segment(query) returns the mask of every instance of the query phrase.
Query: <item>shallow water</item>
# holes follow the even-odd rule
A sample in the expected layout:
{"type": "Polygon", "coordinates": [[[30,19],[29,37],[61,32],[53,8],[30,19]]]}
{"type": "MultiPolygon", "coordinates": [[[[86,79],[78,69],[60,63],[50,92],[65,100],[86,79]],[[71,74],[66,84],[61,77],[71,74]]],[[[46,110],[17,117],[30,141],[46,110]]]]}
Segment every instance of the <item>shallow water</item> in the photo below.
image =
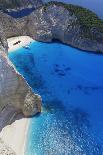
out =
{"type": "Polygon", "coordinates": [[[30,50],[24,49],[22,48],[16,51],[9,54],[9,57],[16,67],[18,71],[22,74],[31,86],[34,92],[38,93],[43,97],[42,113],[39,115],[31,119],[28,135],[28,141],[26,147],[25,155],[103,155],[103,68],[102,70],[103,62],[103,56],[84,52],[59,43],[54,43],[50,44],[37,42],[30,43],[30,50]]]}

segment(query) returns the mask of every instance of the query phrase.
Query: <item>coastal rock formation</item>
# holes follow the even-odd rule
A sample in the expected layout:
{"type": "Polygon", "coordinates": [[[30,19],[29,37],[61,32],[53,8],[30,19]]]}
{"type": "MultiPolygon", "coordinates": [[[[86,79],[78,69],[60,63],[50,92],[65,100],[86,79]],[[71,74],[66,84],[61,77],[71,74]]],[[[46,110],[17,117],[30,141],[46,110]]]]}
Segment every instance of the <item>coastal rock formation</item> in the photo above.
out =
{"type": "Polygon", "coordinates": [[[90,11],[83,9],[83,8],[70,5],[66,5],[62,3],[52,2],[49,3],[44,5],[36,10],[28,16],[18,19],[16,19],[0,11],[0,51],[0,98],[1,108],[1,111],[5,104],[11,104],[15,106],[20,110],[27,116],[31,116],[40,111],[41,98],[33,93],[24,79],[19,73],[17,73],[13,66],[8,59],[6,54],[5,54],[8,48],[7,39],[14,36],[27,35],[39,41],[48,42],[50,42],[54,40],[58,40],[69,45],[85,50],[97,52],[103,52],[103,21],[100,20],[95,14],[90,11]],[[89,25],[89,23],[85,16],[85,21],[84,23],[84,19],[79,18],[81,11],[83,15],[88,15],[88,18],[92,16],[95,21],[90,19],[88,20],[90,21],[92,26],[89,25]],[[89,29],[86,29],[86,25],[88,28],[89,29]],[[85,23],[86,22],[87,26],[85,23]]]}
{"type": "MultiPolygon", "coordinates": [[[[20,28],[23,22],[25,23],[25,20],[22,20],[19,26],[19,22],[14,20],[14,19],[1,12],[0,13],[0,20],[1,18],[0,27],[0,112],[1,114],[3,110],[9,106],[15,107],[14,108],[14,114],[13,112],[8,116],[7,120],[3,120],[3,122],[2,122],[2,118],[0,118],[0,122],[3,123],[3,125],[5,125],[12,121],[14,115],[16,114],[15,111],[23,113],[26,117],[35,115],[36,114],[40,112],[41,112],[41,97],[38,95],[33,93],[32,89],[29,86],[26,82],[24,78],[15,70],[15,68],[9,60],[7,54],[8,47],[7,38],[9,37],[21,35],[23,34],[23,29],[20,28]]],[[[12,151],[12,149],[5,145],[3,141],[0,138],[0,155],[15,155],[15,152],[12,151]]],[[[0,125],[0,131],[2,127],[0,125]]]]}
{"type": "Polygon", "coordinates": [[[58,40],[69,45],[85,50],[96,52],[103,52],[103,21],[100,20],[95,14],[90,11],[83,9],[83,8],[71,5],[66,5],[62,3],[52,2],[50,2],[41,7],[37,9],[28,16],[21,18],[16,19],[6,14],[1,11],[0,14],[0,70],[0,108],[2,111],[2,108],[8,104],[11,104],[17,107],[17,109],[21,110],[26,116],[31,116],[40,111],[41,98],[33,93],[31,89],[25,81],[23,77],[17,72],[16,71],[14,67],[10,62],[7,57],[7,48],[8,50],[7,38],[13,37],[16,36],[26,35],[31,37],[39,41],[47,42],[51,42],[54,40],[58,40]],[[86,16],[82,19],[80,15],[81,13],[86,16]],[[93,16],[93,19],[86,19],[87,14],[89,18],[93,16]],[[89,29],[86,29],[86,25],[87,27],[89,29]],[[85,17],[85,22],[84,20],[85,17]]]}
{"type": "Polygon", "coordinates": [[[4,9],[2,10],[9,9],[17,9],[29,7],[37,8],[41,6],[43,4],[42,1],[43,0],[0,0],[0,9],[4,9]]]}
{"type": "Polygon", "coordinates": [[[57,2],[50,2],[32,12],[29,16],[24,16],[26,17],[16,19],[4,13],[0,12],[0,19],[2,22],[3,28],[3,32],[6,38],[14,36],[26,35],[31,37],[36,40],[46,42],[51,42],[55,40],[58,40],[64,43],[80,49],[83,50],[87,51],[91,51],[99,53],[103,53],[103,21],[96,16],[95,14],[90,11],[80,7],[72,5],[69,5],[57,2]]]}
{"type": "Polygon", "coordinates": [[[1,111],[8,105],[12,105],[17,108],[17,111],[19,111],[23,112],[25,116],[32,116],[41,111],[41,97],[33,93],[31,89],[24,79],[14,68],[14,67],[8,59],[6,54],[4,52],[0,51],[0,111],[1,111]]]}
{"type": "MultiPolygon", "coordinates": [[[[8,50],[7,38],[10,37],[20,35],[24,34],[23,33],[23,28],[20,32],[20,28],[21,26],[23,21],[18,25],[19,23],[12,18],[2,13],[0,15],[0,20],[2,21],[0,24],[0,111],[8,105],[12,105],[18,109],[16,110],[23,112],[25,116],[31,116],[41,111],[41,97],[38,95],[34,94],[29,86],[26,82],[24,78],[17,72],[12,64],[9,60],[7,56],[7,48],[8,50]]],[[[25,24],[25,21],[24,22],[25,24]]]]}
{"type": "Polygon", "coordinates": [[[32,36],[35,39],[39,41],[47,42],[51,42],[54,40],[58,40],[64,43],[83,50],[97,52],[103,52],[103,21],[98,18],[95,14],[90,11],[80,7],[72,5],[68,5],[61,3],[55,2],[51,2],[47,4],[33,12],[28,18],[28,22],[27,27],[28,31],[28,35],[32,36]]]}
{"type": "MultiPolygon", "coordinates": [[[[35,8],[40,7],[32,13],[28,16],[21,18],[16,19],[6,14],[1,11],[0,14],[0,113],[6,106],[11,105],[16,108],[18,112],[22,112],[26,116],[32,116],[41,111],[41,97],[33,93],[33,92],[22,76],[16,71],[14,66],[9,60],[7,56],[8,45],[7,42],[7,38],[23,35],[27,35],[39,41],[47,42],[51,42],[54,40],[58,40],[66,44],[79,48],[83,50],[91,51],[101,53],[103,52],[103,22],[95,14],[88,10],[78,7],[70,5],[66,5],[62,3],[52,2],[45,5],[41,7],[42,3],[41,0],[35,0],[35,8]]],[[[27,2],[23,0],[16,3],[11,3],[12,1],[1,0],[2,4],[1,8],[5,9],[10,8],[27,7],[33,0],[27,2]]],[[[0,139],[0,154],[4,155],[9,154],[15,155],[15,153],[11,150],[7,148],[0,139]]]]}

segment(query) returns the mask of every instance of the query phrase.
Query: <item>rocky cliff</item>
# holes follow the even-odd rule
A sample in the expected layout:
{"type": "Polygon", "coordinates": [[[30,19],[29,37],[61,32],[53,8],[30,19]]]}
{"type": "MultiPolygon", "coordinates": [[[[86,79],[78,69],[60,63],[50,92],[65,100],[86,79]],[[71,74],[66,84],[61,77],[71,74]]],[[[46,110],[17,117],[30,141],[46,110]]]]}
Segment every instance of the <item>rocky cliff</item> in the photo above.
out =
{"type": "Polygon", "coordinates": [[[98,52],[98,53],[103,52],[103,21],[100,19],[92,12],[86,9],[77,6],[64,4],[62,3],[54,2],[50,2],[32,12],[30,15],[19,19],[15,19],[3,13],[0,13],[0,18],[2,22],[4,31],[6,37],[9,37],[19,35],[26,35],[30,36],[34,39],[45,42],[51,42],[54,40],[58,40],[64,43],[83,50],[89,51],[98,52]]]}
{"type": "Polygon", "coordinates": [[[2,10],[9,9],[15,9],[28,7],[32,7],[36,8],[40,7],[43,3],[42,4],[42,0],[0,0],[0,9],[4,9],[2,10]]]}
{"type": "Polygon", "coordinates": [[[6,39],[14,36],[27,35],[39,41],[48,42],[50,42],[57,39],[58,40],[69,45],[85,50],[96,52],[103,52],[103,21],[102,21],[93,13],[92,12],[79,7],[70,5],[66,5],[62,3],[52,2],[51,2],[36,10],[28,16],[19,19],[15,19],[8,15],[2,12],[0,12],[0,50],[1,48],[0,55],[0,102],[1,108],[0,108],[2,111],[3,106],[7,104],[11,104],[15,106],[20,110],[26,115],[32,115],[39,111],[40,111],[40,109],[41,99],[40,97],[32,93],[32,91],[21,75],[17,73],[13,66],[8,59],[6,54],[8,47],[6,39]],[[82,13],[83,17],[79,15],[81,15],[82,13]]]}
{"type": "Polygon", "coordinates": [[[23,77],[16,71],[14,67],[8,59],[7,55],[7,51],[8,47],[7,40],[6,38],[13,36],[22,35],[24,31],[20,31],[20,28],[22,24],[20,21],[20,25],[18,25],[19,23],[8,16],[1,13],[0,16],[0,20],[2,21],[0,24],[0,112],[6,105],[11,104],[16,107],[17,107],[18,110],[23,112],[26,116],[30,116],[35,114],[41,111],[41,97],[33,93],[31,89],[25,81],[23,77]],[[18,30],[17,28],[18,26],[18,30]]]}
{"type": "MultiPolygon", "coordinates": [[[[41,97],[33,93],[31,89],[22,76],[17,72],[12,64],[9,60],[7,56],[8,45],[7,42],[7,38],[15,36],[26,35],[27,35],[39,41],[47,42],[51,42],[54,40],[58,40],[64,43],[83,50],[91,51],[101,53],[103,52],[103,21],[100,20],[95,14],[90,11],[77,6],[70,5],[66,5],[62,3],[52,2],[51,2],[41,7],[40,7],[28,16],[19,19],[15,19],[1,11],[0,14],[0,70],[0,111],[2,111],[7,105],[11,105],[15,107],[16,107],[17,111],[23,112],[25,116],[31,116],[41,111],[41,97]]],[[[1,144],[3,142],[0,142],[0,146],[1,144]]]]}
{"type": "Polygon", "coordinates": [[[30,35],[35,39],[41,41],[46,41],[50,42],[57,39],[58,40],[62,42],[77,48],[88,51],[99,52],[103,52],[103,21],[98,18],[94,13],[88,10],[77,6],[71,5],[66,5],[62,3],[55,2],[51,2],[33,12],[28,18],[28,22],[27,26],[28,30],[28,35],[30,35]],[[29,28],[32,27],[32,29],[29,28]]]}
{"type": "Polygon", "coordinates": [[[15,70],[13,65],[12,65],[8,59],[6,54],[4,52],[0,51],[0,111],[2,111],[2,109],[8,105],[12,105],[18,109],[16,110],[23,112],[25,116],[31,116],[36,114],[36,113],[41,111],[41,98],[37,95],[33,93],[31,89],[20,74],[15,70]]]}
{"type": "Polygon", "coordinates": [[[48,42],[50,42],[54,40],[58,40],[69,45],[85,50],[96,52],[103,52],[103,21],[100,20],[95,14],[88,10],[84,9],[83,8],[71,5],[66,5],[62,3],[52,2],[49,3],[37,9],[32,13],[28,16],[18,19],[16,19],[2,12],[0,12],[0,64],[0,109],[2,110],[3,106],[7,104],[11,104],[15,106],[20,110],[26,115],[32,115],[39,111],[40,111],[41,98],[33,93],[32,91],[21,75],[17,73],[14,67],[10,62],[7,57],[7,48],[8,50],[7,38],[15,36],[26,35],[27,35],[39,41],[48,42]],[[81,15],[82,13],[83,17],[81,15]],[[30,100],[30,105],[29,103],[30,100]]]}

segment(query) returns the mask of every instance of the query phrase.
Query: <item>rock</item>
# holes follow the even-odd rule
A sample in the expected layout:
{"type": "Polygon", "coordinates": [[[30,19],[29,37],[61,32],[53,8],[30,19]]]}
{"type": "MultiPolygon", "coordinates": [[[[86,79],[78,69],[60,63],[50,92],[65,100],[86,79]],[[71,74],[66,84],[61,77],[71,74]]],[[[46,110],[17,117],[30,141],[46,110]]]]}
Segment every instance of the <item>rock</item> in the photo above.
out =
{"type": "Polygon", "coordinates": [[[0,0],[0,8],[4,10],[7,9],[17,9],[31,7],[36,8],[40,7],[43,3],[42,0],[0,0]]]}
{"type": "MultiPolygon", "coordinates": [[[[24,8],[30,5],[35,6],[36,10],[28,16],[19,19],[15,19],[8,15],[0,11],[0,112],[8,105],[15,107],[18,111],[22,112],[26,116],[32,116],[36,114],[41,111],[41,98],[39,95],[35,94],[22,76],[16,71],[14,66],[9,60],[7,56],[8,45],[7,42],[7,38],[15,36],[27,35],[39,41],[47,42],[51,42],[54,40],[58,40],[64,43],[80,49],[90,51],[102,53],[103,51],[103,33],[102,31],[103,27],[102,23],[95,14],[93,14],[87,10],[84,10],[78,7],[69,5],[68,6],[62,3],[53,2],[43,5],[45,6],[39,7],[43,4],[41,0],[32,0],[30,1],[26,0],[22,0],[12,5],[12,1],[3,0],[1,4],[3,9],[12,8],[24,8]],[[97,27],[92,27],[88,30],[89,29],[85,26],[89,26],[82,22],[81,23],[81,18],[78,17],[78,12],[74,12],[78,10],[84,11],[84,17],[86,20],[86,14],[92,15],[100,27],[96,26],[97,27]]],[[[3,143],[0,138],[0,155],[15,155],[15,153],[3,143]]]]}
{"type": "MultiPolygon", "coordinates": [[[[9,104],[12,105],[17,108],[17,111],[20,111],[24,113],[24,115],[28,116],[32,116],[41,111],[41,97],[38,95],[34,94],[29,86],[26,82],[24,78],[16,71],[14,66],[13,65],[9,60],[7,56],[7,52],[8,46],[6,37],[7,38],[12,36],[12,35],[16,36],[21,34],[24,33],[20,31],[19,23],[18,21],[16,21],[12,18],[7,15],[6,15],[1,12],[0,16],[0,20],[2,21],[0,24],[0,111],[7,105],[9,104]],[[19,28],[17,28],[18,26],[19,28]]],[[[24,26],[25,25],[25,21],[24,20],[22,20],[22,24],[20,23],[20,26],[24,26]],[[23,22],[23,21],[24,21],[24,25],[23,22]]]]}
{"type": "Polygon", "coordinates": [[[64,43],[77,48],[87,51],[91,51],[99,53],[103,53],[103,21],[98,18],[95,14],[90,11],[83,8],[72,5],[66,5],[62,3],[55,2],[51,2],[39,8],[34,11],[28,16],[21,18],[16,19],[2,12],[0,12],[0,21],[2,22],[4,37],[2,38],[6,38],[14,36],[27,35],[31,37],[36,40],[46,42],[51,42],[54,40],[58,40],[64,43]],[[88,18],[90,18],[92,17],[96,20],[92,20],[88,21],[88,18]],[[80,13],[82,14],[83,12],[83,19],[80,18],[80,13]],[[86,25],[85,23],[85,19],[87,15],[88,17],[86,20],[86,25]],[[89,24],[92,23],[91,25],[89,24]]]}
{"type": "Polygon", "coordinates": [[[62,3],[52,2],[39,9],[38,9],[35,11],[28,17],[29,21],[27,26],[29,35],[33,37],[35,39],[39,41],[47,42],[51,42],[54,40],[58,40],[64,43],[74,47],[78,48],[82,50],[88,51],[99,52],[103,52],[103,25],[102,20],[98,19],[98,18],[93,12],[93,15],[91,15],[92,13],[82,8],[80,8],[80,12],[82,9],[82,12],[89,12],[89,16],[96,16],[95,19],[96,20],[101,23],[101,28],[97,29],[95,30],[97,31],[93,31],[93,27],[92,29],[91,27],[89,31],[87,27],[87,29],[83,27],[80,20],[73,11],[69,10],[69,8],[62,3]],[[30,28],[31,26],[32,28],[32,29],[30,28]],[[102,30],[102,32],[99,31],[102,30]],[[84,32],[87,31],[89,32],[84,32]]]}
{"type": "Polygon", "coordinates": [[[4,52],[0,51],[0,111],[2,111],[2,110],[5,106],[9,104],[12,105],[17,108],[17,110],[22,112],[27,116],[32,116],[41,111],[41,97],[33,93],[31,89],[22,76],[16,71],[14,67],[9,60],[7,56],[4,52]]]}
{"type": "MultiPolygon", "coordinates": [[[[16,19],[6,14],[1,11],[0,14],[0,69],[0,102],[1,104],[0,109],[2,110],[3,106],[7,104],[11,104],[15,106],[19,110],[20,110],[27,116],[31,116],[41,111],[41,98],[33,93],[31,89],[25,81],[25,79],[16,71],[14,67],[8,59],[6,54],[8,49],[7,38],[14,36],[27,35],[39,41],[48,42],[50,42],[57,39],[58,40],[71,46],[79,48],[83,50],[91,51],[96,52],[103,52],[103,33],[99,31],[101,30],[98,28],[94,28],[92,27],[89,32],[89,37],[86,36],[85,31],[83,25],[81,27],[80,19],[78,19],[78,17],[75,13],[75,9],[78,10],[78,8],[70,5],[69,6],[62,3],[52,2],[51,2],[37,9],[32,13],[28,16],[18,19],[16,19]],[[93,38],[91,40],[91,37],[95,37],[93,38]],[[74,8],[74,13],[73,11],[74,8]]],[[[81,12],[87,13],[88,11],[81,8],[79,8],[81,12]]],[[[93,14],[93,15],[98,22],[101,22],[97,17],[97,16],[93,14]]],[[[89,16],[93,13],[89,12],[89,16]]],[[[101,24],[102,27],[102,22],[101,24]]]]}
{"type": "MultiPolygon", "coordinates": [[[[13,65],[9,60],[7,56],[8,45],[7,40],[8,37],[16,36],[21,35],[23,34],[25,29],[23,30],[27,21],[25,18],[22,20],[20,22],[15,20],[9,16],[0,12],[0,21],[1,19],[0,26],[0,113],[9,105],[15,108],[17,112],[22,112],[26,117],[35,115],[36,114],[40,112],[41,112],[41,97],[38,95],[33,93],[32,89],[29,86],[26,82],[24,78],[16,71],[14,66],[13,65]],[[22,30],[19,29],[21,29],[20,27],[22,26],[22,30]]],[[[4,143],[0,138],[0,155],[16,155],[16,153],[10,148],[6,145],[4,143]]],[[[6,120],[2,121],[5,122],[5,125],[9,123],[7,122],[10,120],[6,120]]],[[[13,112],[9,119],[12,121],[13,112]]],[[[14,113],[15,115],[15,110],[14,113]]]]}
{"type": "MultiPolygon", "coordinates": [[[[63,3],[51,2],[39,8],[32,13],[28,16],[18,19],[16,19],[6,14],[1,11],[0,14],[0,50],[1,48],[0,55],[0,95],[1,111],[3,107],[3,106],[7,104],[11,104],[17,107],[17,109],[21,110],[26,116],[30,116],[36,114],[36,113],[41,111],[40,104],[41,106],[41,98],[33,93],[31,89],[25,81],[25,79],[16,71],[14,67],[8,59],[6,53],[8,48],[7,39],[8,38],[14,36],[27,35],[39,41],[48,42],[50,42],[57,39],[58,40],[71,46],[79,48],[83,50],[91,51],[96,52],[103,52],[103,34],[100,30],[99,28],[91,28],[89,32],[89,38],[86,34],[83,26],[80,22],[80,19],[76,16],[74,7],[77,11],[77,8],[73,6],[65,6],[63,3]],[[73,11],[74,8],[74,13],[73,11]],[[95,38],[90,38],[93,37],[95,38]]],[[[88,11],[81,8],[80,9],[79,7],[80,11],[87,13],[88,11]]],[[[96,15],[93,14],[92,16],[94,16],[97,21],[100,22],[96,15]]],[[[93,13],[89,12],[90,15],[93,13]]],[[[102,22],[101,25],[102,27],[102,22]]]]}

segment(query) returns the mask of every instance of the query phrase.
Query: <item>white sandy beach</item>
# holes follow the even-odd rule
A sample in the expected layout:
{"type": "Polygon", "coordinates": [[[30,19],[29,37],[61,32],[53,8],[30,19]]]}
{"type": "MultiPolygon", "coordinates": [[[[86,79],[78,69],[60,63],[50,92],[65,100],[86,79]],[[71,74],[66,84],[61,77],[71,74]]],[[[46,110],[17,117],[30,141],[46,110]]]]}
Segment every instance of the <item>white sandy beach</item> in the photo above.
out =
{"type": "MultiPolygon", "coordinates": [[[[0,113],[0,139],[1,137],[3,141],[15,151],[17,155],[24,155],[25,144],[26,142],[27,131],[29,124],[29,118],[24,118],[19,115],[16,116],[12,124],[11,122],[10,125],[4,125],[7,124],[6,122],[12,113],[14,113],[13,109],[7,107],[7,108],[3,110],[4,111],[0,113]]],[[[18,37],[15,37],[8,39],[9,50],[7,51],[12,52],[17,49],[23,46],[25,46],[29,44],[29,43],[33,41],[34,40],[27,36],[22,36],[18,37]],[[16,45],[12,45],[17,42],[20,41],[22,41],[16,45]]]]}
{"type": "Polygon", "coordinates": [[[29,120],[25,118],[21,118],[20,120],[17,120],[10,125],[8,125],[2,129],[1,134],[0,132],[0,137],[5,143],[5,145],[6,143],[8,147],[9,146],[15,151],[17,155],[24,155],[24,151],[25,147],[26,139],[27,132],[29,120]]]}
{"type": "Polygon", "coordinates": [[[15,151],[17,155],[24,155],[25,146],[27,133],[28,128],[29,124],[29,118],[23,118],[25,117],[21,114],[18,114],[14,108],[9,106],[5,108],[0,114],[0,137],[5,143],[6,144],[10,147],[15,151]],[[13,118],[12,119],[12,120],[9,119],[13,118]],[[10,125],[7,125],[8,124],[10,125]]]}
{"type": "Polygon", "coordinates": [[[21,48],[21,47],[29,45],[32,41],[34,41],[32,38],[29,37],[29,36],[18,36],[18,37],[13,37],[13,38],[10,38],[7,40],[8,42],[9,49],[8,50],[9,52],[12,52],[15,51],[17,49],[21,48]],[[16,45],[13,44],[17,43],[16,45]],[[18,43],[17,42],[18,42],[18,43]]]}

